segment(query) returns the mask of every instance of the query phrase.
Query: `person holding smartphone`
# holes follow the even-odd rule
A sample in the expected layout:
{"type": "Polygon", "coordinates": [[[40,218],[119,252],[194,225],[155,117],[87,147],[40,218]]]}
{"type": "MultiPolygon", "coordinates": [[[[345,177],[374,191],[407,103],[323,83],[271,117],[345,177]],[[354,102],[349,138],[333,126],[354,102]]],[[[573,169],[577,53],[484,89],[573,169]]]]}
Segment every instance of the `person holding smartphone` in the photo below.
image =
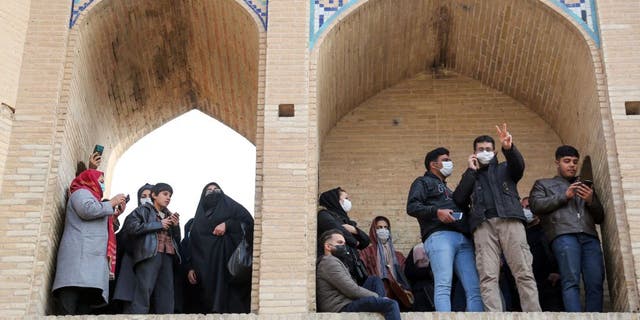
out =
{"type": "Polygon", "coordinates": [[[516,185],[524,174],[525,165],[524,159],[513,142],[512,136],[507,129],[507,125],[503,123],[502,127],[496,126],[502,151],[507,161],[498,163],[494,139],[487,135],[478,136],[473,143],[474,153],[468,157],[468,168],[464,173],[454,193],[455,202],[462,207],[470,209],[469,216],[470,229],[473,234],[477,258],[476,263],[480,279],[480,289],[486,312],[500,312],[504,310],[500,292],[499,281],[501,262],[501,254],[503,254],[517,285],[522,311],[527,312],[541,312],[538,297],[538,292],[532,268],[532,255],[526,239],[525,226],[526,220],[516,185]]]}
{"type": "Polygon", "coordinates": [[[427,153],[425,159],[425,165],[427,172],[421,177],[416,178],[412,184],[409,192],[407,204],[407,214],[418,219],[425,250],[430,260],[434,278],[434,300],[436,311],[441,312],[451,312],[451,292],[453,272],[455,272],[465,291],[467,311],[472,312],[479,312],[484,310],[480,293],[479,280],[476,268],[473,246],[469,233],[468,218],[454,201],[453,192],[446,186],[446,178],[453,173],[453,163],[446,148],[440,147],[427,153]]]}
{"type": "Polygon", "coordinates": [[[170,314],[174,312],[174,289],[173,268],[174,262],[180,262],[179,248],[177,244],[181,238],[178,213],[171,213],[168,208],[173,192],[171,186],[165,183],[156,183],[151,192],[152,204],[147,203],[138,207],[128,215],[124,223],[123,230],[130,241],[129,248],[134,265],[134,269],[136,280],[133,299],[130,305],[126,306],[124,312],[131,314],[146,314],[150,312],[158,314],[170,314]],[[149,309],[153,304],[154,310],[149,309]]]}
{"type": "Polygon", "coordinates": [[[537,215],[541,217],[541,222],[547,236],[551,241],[551,247],[559,267],[564,307],[567,312],[603,312],[603,292],[604,270],[602,251],[595,225],[604,222],[604,210],[591,185],[591,181],[578,179],[576,175],[580,156],[576,148],[568,145],[564,145],[557,148],[555,155],[557,170],[557,174],[554,178],[542,179],[536,181],[531,191],[529,201],[531,210],[537,215]],[[581,276],[584,282],[585,294],[585,309],[582,310],[580,298],[580,282],[581,276]]]}

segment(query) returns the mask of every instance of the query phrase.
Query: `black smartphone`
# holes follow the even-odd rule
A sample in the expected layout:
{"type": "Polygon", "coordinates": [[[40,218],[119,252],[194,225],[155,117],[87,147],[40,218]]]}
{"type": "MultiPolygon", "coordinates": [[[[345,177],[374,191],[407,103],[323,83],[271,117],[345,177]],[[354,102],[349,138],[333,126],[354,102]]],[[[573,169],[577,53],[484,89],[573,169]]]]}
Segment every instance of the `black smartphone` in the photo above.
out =
{"type": "Polygon", "coordinates": [[[130,196],[128,193],[125,198],[125,202],[128,203],[130,200],[130,196]]]}
{"type": "Polygon", "coordinates": [[[104,150],[104,146],[100,145],[98,145],[96,144],[95,146],[92,154],[97,152],[101,157],[102,155],[104,150]]]}
{"type": "Polygon", "coordinates": [[[588,179],[584,179],[586,180],[582,180],[581,183],[589,187],[590,188],[592,187],[593,183],[593,181],[588,179]]]}

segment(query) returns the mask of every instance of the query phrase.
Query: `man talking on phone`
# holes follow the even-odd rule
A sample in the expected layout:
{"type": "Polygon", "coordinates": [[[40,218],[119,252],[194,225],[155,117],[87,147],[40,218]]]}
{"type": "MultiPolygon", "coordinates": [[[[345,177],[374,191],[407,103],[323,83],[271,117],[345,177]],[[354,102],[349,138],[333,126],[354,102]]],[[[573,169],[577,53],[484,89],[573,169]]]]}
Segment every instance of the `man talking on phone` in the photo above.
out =
{"type": "Polygon", "coordinates": [[[513,143],[513,138],[507,129],[507,125],[503,123],[502,127],[496,126],[501,145],[502,152],[507,162],[498,163],[495,148],[495,143],[492,137],[485,135],[477,137],[473,143],[474,153],[468,157],[468,167],[455,191],[454,196],[457,204],[470,210],[470,229],[473,234],[477,258],[476,262],[480,280],[480,289],[486,312],[503,312],[499,282],[501,259],[502,252],[515,279],[523,312],[541,312],[536,284],[532,269],[532,256],[527,241],[524,225],[526,220],[517,189],[517,182],[522,178],[525,167],[524,159],[513,143]]]}
{"type": "Polygon", "coordinates": [[[453,171],[453,165],[447,149],[440,147],[427,153],[425,159],[425,166],[427,171],[423,176],[416,178],[411,187],[408,198],[407,207],[407,213],[418,219],[425,250],[429,258],[434,277],[434,296],[436,312],[451,312],[451,285],[454,271],[465,289],[467,312],[479,312],[484,310],[480,293],[478,276],[475,264],[473,245],[469,237],[468,218],[458,207],[453,199],[453,192],[446,186],[446,179],[453,171]]]}
{"type": "Polygon", "coordinates": [[[557,148],[555,155],[558,175],[553,178],[537,180],[531,191],[529,201],[531,210],[542,219],[542,226],[547,236],[551,241],[551,247],[559,266],[564,305],[567,312],[583,312],[580,300],[580,281],[581,275],[585,286],[585,312],[603,312],[603,289],[604,271],[602,251],[595,224],[600,224],[604,219],[604,209],[593,191],[590,180],[579,181],[576,176],[579,159],[579,152],[572,146],[564,145],[557,148]]]}

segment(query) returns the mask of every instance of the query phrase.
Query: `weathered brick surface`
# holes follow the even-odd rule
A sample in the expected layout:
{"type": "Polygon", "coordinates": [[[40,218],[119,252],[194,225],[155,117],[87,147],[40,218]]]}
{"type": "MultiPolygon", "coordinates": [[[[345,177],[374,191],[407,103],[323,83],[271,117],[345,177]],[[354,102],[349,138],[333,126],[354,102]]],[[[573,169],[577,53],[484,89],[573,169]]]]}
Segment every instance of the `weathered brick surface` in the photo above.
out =
{"type": "Polygon", "coordinates": [[[30,0],[23,1],[3,1],[0,5],[0,43],[2,43],[2,50],[0,50],[0,82],[0,103],[4,103],[10,106],[15,106],[17,97],[20,72],[21,68],[27,28],[29,22],[30,0]]]}
{"type": "MultiPolygon", "coordinates": [[[[619,165],[621,193],[624,197],[624,203],[620,205],[624,210],[630,231],[630,243],[624,245],[632,248],[634,263],[632,268],[636,270],[640,269],[640,200],[640,166],[637,161],[640,156],[638,137],[640,125],[640,117],[625,114],[625,101],[640,101],[640,32],[640,2],[631,0],[626,1],[599,1],[598,5],[602,42],[602,52],[605,75],[601,84],[608,93],[604,103],[609,103],[612,122],[612,127],[615,137],[615,145],[611,147],[617,151],[617,156],[611,154],[619,165]]],[[[636,272],[635,277],[636,286],[640,286],[640,273],[636,272]]],[[[636,301],[634,310],[638,310],[640,304],[636,301]]]]}
{"type": "MultiPolygon", "coordinates": [[[[277,318],[338,319],[373,317],[369,314],[347,315],[307,313],[315,309],[315,216],[318,191],[340,184],[354,195],[354,215],[366,230],[373,214],[390,214],[399,245],[404,252],[417,238],[416,222],[403,213],[409,182],[422,173],[424,152],[438,144],[449,146],[456,163],[456,174],[450,179],[454,187],[475,134],[493,133],[493,125],[506,120],[527,160],[527,173],[519,188],[524,195],[535,178],[552,174],[551,154],[558,143],[572,143],[591,159],[596,186],[608,213],[601,232],[614,311],[638,310],[640,228],[633,223],[640,219],[640,202],[636,196],[640,171],[634,161],[639,155],[636,117],[624,115],[624,101],[640,100],[637,76],[640,4],[636,0],[598,1],[602,32],[602,51],[550,0],[368,0],[361,0],[329,28],[310,53],[308,48],[309,0],[270,1],[268,33],[243,1],[95,0],[69,32],[69,0],[25,0],[0,3],[0,102],[16,108],[15,116],[5,107],[0,107],[0,203],[6,211],[0,217],[0,236],[5,239],[0,249],[0,312],[11,318],[46,314],[66,191],[78,161],[85,160],[95,142],[107,146],[105,169],[108,178],[117,158],[137,139],[187,110],[197,108],[230,126],[256,144],[256,237],[252,309],[261,315],[219,317],[234,319],[277,318]],[[277,106],[282,103],[296,104],[294,118],[277,118],[277,106]]],[[[605,319],[607,315],[545,314],[481,314],[482,319],[605,319]]],[[[478,315],[454,314],[404,314],[403,319],[467,319],[478,315]]],[[[619,319],[638,319],[634,314],[615,314],[619,319]]]]}

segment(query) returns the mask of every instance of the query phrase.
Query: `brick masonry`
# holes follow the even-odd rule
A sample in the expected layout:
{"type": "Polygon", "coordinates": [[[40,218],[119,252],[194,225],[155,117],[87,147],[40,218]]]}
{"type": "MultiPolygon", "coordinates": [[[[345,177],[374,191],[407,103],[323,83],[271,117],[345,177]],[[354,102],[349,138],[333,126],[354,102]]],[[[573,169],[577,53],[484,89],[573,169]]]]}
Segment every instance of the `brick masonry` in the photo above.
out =
{"type": "MultiPolygon", "coordinates": [[[[67,187],[74,174],[76,161],[86,160],[93,144],[101,141],[107,148],[107,178],[119,156],[137,139],[185,111],[195,107],[225,123],[256,144],[256,243],[252,310],[260,314],[234,318],[302,318],[319,319],[368,318],[372,315],[318,315],[308,312],[315,310],[315,214],[318,191],[340,184],[353,192],[357,218],[366,229],[372,213],[389,212],[403,252],[415,241],[416,224],[401,213],[409,182],[421,173],[428,133],[437,143],[451,146],[456,164],[456,181],[475,134],[492,132],[492,126],[501,117],[511,124],[515,138],[528,160],[527,175],[519,187],[524,194],[535,178],[554,172],[548,160],[558,142],[574,144],[592,160],[596,187],[608,210],[602,233],[612,307],[616,311],[638,311],[639,232],[634,224],[640,204],[636,198],[637,118],[624,114],[624,101],[640,100],[633,68],[638,66],[637,44],[639,4],[635,0],[597,1],[602,31],[602,51],[583,28],[550,0],[465,0],[454,2],[438,0],[360,0],[331,23],[310,51],[310,0],[270,1],[268,32],[254,9],[244,0],[206,1],[94,0],[79,15],[75,26],[69,30],[70,0],[33,0],[0,4],[0,38],[7,49],[0,52],[0,101],[16,109],[0,108],[0,203],[6,211],[0,218],[0,235],[6,239],[0,250],[0,311],[7,317],[39,316],[50,312],[50,288],[67,187]],[[282,102],[295,104],[295,117],[278,119],[277,108],[282,102]],[[435,120],[437,130],[419,124],[435,120]],[[377,168],[379,180],[369,174],[377,168]]],[[[574,316],[559,314],[521,315],[485,315],[481,318],[568,319],[574,316]]],[[[469,318],[473,315],[404,314],[405,319],[469,318]]],[[[634,314],[617,314],[616,319],[638,319],[634,314]]],[[[579,318],[604,319],[607,315],[579,315],[579,318]]]]}

